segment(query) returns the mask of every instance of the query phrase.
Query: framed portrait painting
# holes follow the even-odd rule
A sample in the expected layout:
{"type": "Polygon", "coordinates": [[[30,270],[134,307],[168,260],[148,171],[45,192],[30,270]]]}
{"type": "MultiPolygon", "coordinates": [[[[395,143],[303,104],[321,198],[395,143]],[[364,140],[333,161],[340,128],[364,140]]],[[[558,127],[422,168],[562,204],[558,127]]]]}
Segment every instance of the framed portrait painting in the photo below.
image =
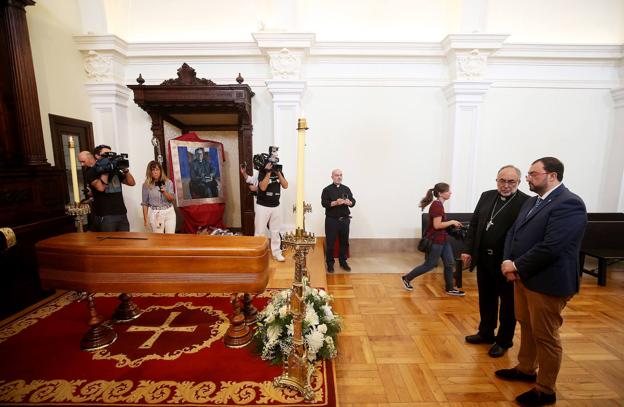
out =
{"type": "Polygon", "coordinates": [[[170,140],[171,163],[176,193],[177,205],[181,207],[193,205],[212,203],[225,203],[224,183],[222,182],[223,168],[223,147],[221,143],[209,141],[194,141],[170,140]]]}

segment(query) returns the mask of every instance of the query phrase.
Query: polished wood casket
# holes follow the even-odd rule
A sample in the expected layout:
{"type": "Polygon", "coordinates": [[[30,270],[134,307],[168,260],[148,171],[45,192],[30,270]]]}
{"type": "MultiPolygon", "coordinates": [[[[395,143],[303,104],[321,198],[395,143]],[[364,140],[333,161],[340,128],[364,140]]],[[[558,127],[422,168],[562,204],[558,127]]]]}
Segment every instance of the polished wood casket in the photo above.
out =
{"type": "Polygon", "coordinates": [[[43,240],[35,244],[42,287],[87,292],[87,306],[90,316],[87,322],[90,328],[81,341],[81,349],[93,350],[108,346],[116,340],[117,333],[96,310],[94,292],[118,292],[121,303],[110,318],[116,323],[123,323],[139,317],[142,312],[132,301],[129,293],[230,293],[232,297],[233,314],[230,318],[230,325],[224,339],[225,345],[229,347],[242,347],[250,342],[257,312],[252,303],[253,295],[265,291],[269,277],[269,250],[268,239],[264,237],[139,233],[120,232],[70,233],[43,240]]]}
{"type": "Polygon", "coordinates": [[[38,242],[36,248],[41,283],[46,288],[52,288],[91,292],[201,293],[206,292],[228,293],[235,292],[260,293],[264,291],[268,282],[269,247],[268,240],[264,237],[139,233],[129,232],[66,233],[38,242]]]}

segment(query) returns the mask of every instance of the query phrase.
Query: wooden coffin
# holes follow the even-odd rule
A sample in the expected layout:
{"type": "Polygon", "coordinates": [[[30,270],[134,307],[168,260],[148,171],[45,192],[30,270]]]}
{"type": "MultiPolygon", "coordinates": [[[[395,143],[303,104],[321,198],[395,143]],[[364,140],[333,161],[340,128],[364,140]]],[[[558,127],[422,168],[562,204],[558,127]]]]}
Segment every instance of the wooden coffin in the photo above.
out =
{"type": "Polygon", "coordinates": [[[268,266],[270,252],[267,238],[263,237],[140,233],[130,232],[92,232],[86,233],[69,233],[37,242],[36,250],[41,282],[44,287],[89,292],[109,292],[202,293],[207,292],[230,293],[240,292],[259,293],[265,291],[269,276],[268,266]]]}

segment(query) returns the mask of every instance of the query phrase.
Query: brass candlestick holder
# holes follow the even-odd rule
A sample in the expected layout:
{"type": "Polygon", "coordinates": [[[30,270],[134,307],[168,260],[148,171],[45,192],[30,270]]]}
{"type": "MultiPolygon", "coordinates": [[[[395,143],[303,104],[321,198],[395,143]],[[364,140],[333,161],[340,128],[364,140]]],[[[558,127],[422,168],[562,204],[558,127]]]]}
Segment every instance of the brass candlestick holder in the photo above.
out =
{"type": "MultiPolygon", "coordinates": [[[[312,401],[314,397],[314,391],[311,385],[311,377],[315,367],[307,359],[307,351],[303,335],[303,323],[306,313],[306,306],[304,300],[306,282],[309,278],[306,261],[309,251],[314,248],[316,241],[315,235],[297,227],[295,232],[287,233],[283,239],[284,248],[294,250],[295,268],[295,273],[290,295],[289,311],[293,317],[293,348],[284,362],[283,373],[274,380],[275,386],[282,386],[291,388],[299,392],[306,401],[312,401]]],[[[312,206],[304,204],[305,211],[310,212],[312,206]]]]}
{"type": "Polygon", "coordinates": [[[71,216],[74,216],[74,220],[76,228],[78,232],[84,232],[84,222],[83,217],[90,213],[90,208],[89,204],[85,203],[70,203],[65,206],[65,213],[71,216]]]}

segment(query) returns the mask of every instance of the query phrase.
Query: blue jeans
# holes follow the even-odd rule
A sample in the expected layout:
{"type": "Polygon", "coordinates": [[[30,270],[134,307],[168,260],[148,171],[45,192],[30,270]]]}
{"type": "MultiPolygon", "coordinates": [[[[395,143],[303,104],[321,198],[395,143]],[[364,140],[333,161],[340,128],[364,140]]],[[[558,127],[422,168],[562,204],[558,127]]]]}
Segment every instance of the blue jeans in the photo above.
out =
{"type": "Polygon", "coordinates": [[[119,215],[115,215],[95,216],[95,230],[101,232],[129,231],[129,224],[126,213],[119,215]]]}
{"type": "Polygon", "coordinates": [[[442,257],[444,268],[445,290],[452,290],[454,287],[453,277],[454,259],[453,251],[450,244],[447,242],[443,244],[433,244],[430,252],[426,253],[425,262],[412,270],[408,274],[404,276],[405,280],[410,281],[419,276],[435,268],[437,265],[438,258],[442,257]]]}

